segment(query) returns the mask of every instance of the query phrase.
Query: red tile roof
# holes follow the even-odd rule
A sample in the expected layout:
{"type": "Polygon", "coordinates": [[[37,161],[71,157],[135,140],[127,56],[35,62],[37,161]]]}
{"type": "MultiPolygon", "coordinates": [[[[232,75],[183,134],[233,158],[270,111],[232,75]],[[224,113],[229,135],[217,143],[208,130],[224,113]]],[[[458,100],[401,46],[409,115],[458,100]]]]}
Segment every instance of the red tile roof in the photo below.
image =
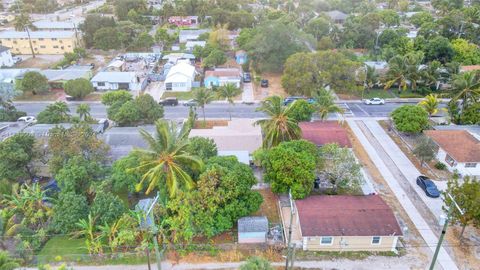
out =
{"type": "Polygon", "coordinates": [[[303,237],[325,236],[377,236],[402,235],[402,232],[392,211],[388,205],[383,201],[379,195],[358,196],[338,195],[315,195],[295,202],[299,217],[302,234],[303,237]]]}
{"type": "Polygon", "coordinates": [[[345,129],[336,121],[317,121],[313,122],[304,122],[298,123],[302,131],[302,138],[311,142],[319,146],[330,143],[336,143],[341,146],[351,148],[352,146],[347,133],[345,129]]]}
{"type": "Polygon", "coordinates": [[[467,72],[471,71],[480,70],[480,65],[469,65],[467,66],[460,66],[460,72],[467,72]]]}
{"type": "Polygon", "coordinates": [[[458,162],[462,163],[467,162],[480,162],[480,142],[472,135],[468,131],[464,130],[429,130],[424,132],[428,136],[441,148],[445,151],[454,159],[458,162]]]}

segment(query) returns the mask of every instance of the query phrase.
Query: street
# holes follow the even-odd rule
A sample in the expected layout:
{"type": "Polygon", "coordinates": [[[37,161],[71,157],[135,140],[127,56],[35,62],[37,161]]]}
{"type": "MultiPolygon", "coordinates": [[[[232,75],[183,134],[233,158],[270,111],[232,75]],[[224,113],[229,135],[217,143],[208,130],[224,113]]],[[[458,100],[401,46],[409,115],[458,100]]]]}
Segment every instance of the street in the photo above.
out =
{"type": "MultiPolygon", "coordinates": [[[[213,103],[205,106],[205,114],[207,118],[227,118],[229,109],[231,110],[233,118],[260,118],[264,116],[263,113],[254,111],[260,105],[256,104],[253,105],[239,104],[232,105],[223,103],[213,103]]],[[[340,103],[339,105],[345,109],[345,117],[386,117],[396,108],[406,103],[388,103],[384,105],[366,105],[362,103],[340,103]]],[[[27,112],[27,115],[37,116],[45,107],[52,102],[39,102],[35,103],[31,102],[14,102],[18,110],[27,112]]],[[[182,119],[188,117],[189,108],[185,106],[180,105],[175,107],[165,107],[165,119],[182,119]]],[[[95,118],[106,118],[106,107],[100,103],[88,103],[91,108],[91,116],[95,118]]],[[[79,103],[69,103],[70,112],[75,113],[77,107],[79,103]]],[[[197,109],[198,116],[203,117],[201,110],[197,109]]]]}

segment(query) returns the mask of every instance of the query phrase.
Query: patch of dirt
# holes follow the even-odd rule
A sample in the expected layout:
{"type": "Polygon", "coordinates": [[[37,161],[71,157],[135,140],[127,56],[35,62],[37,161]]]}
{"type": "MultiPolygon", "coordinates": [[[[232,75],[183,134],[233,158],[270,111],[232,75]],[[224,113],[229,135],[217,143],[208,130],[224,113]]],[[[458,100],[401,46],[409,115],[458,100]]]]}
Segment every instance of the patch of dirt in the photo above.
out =
{"type": "Polygon", "coordinates": [[[361,143],[356,137],[346,122],[343,125],[347,131],[349,137],[351,141],[353,150],[360,163],[362,166],[370,176],[374,183],[375,188],[379,194],[392,209],[397,217],[401,221],[401,225],[408,227],[408,232],[402,239],[405,244],[407,253],[414,255],[426,266],[428,262],[429,258],[428,254],[429,250],[426,246],[417,229],[391,190],[376,166],[374,164],[363,147],[361,143]]]}
{"type": "Polygon", "coordinates": [[[55,101],[60,99],[65,95],[63,90],[53,89],[55,90],[51,90],[46,93],[33,95],[31,92],[25,93],[19,96],[15,97],[14,101],[55,101]]]}
{"type": "Polygon", "coordinates": [[[36,55],[36,58],[30,57],[20,62],[15,65],[16,68],[35,68],[46,69],[53,65],[62,59],[63,59],[63,55],[36,55]]]}
{"type": "Polygon", "coordinates": [[[84,98],[83,101],[101,101],[101,96],[102,98],[103,93],[99,92],[94,92],[92,93],[91,93],[84,98]]]}
{"type": "Polygon", "coordinates": [[[454,227],[449,227],[447,231],[446,238],[447,242],[451,245],[455,255],[455,258],[458,264],[459,268],[463,269],[463,264],[465,267],[464,269],[480,269],[480,259],[477,255],[478,250],[480,230],[469,226],[466,228],[463,237],[466,238],[461,241],[459,237],[460,236],[461,228],[459,225],[454,227]],[[475,235],[477,239],[473,240],[471,235],[475,235]]]}
{"type": "Polygon", "coordinates": [[[228,125],[228,121],[226,120],[208,120],[204,122],[203,120],[196,120],[194,124],[194,129],[211,129],[215,126],[226,126],[228,125]]]}
{"type": "Polygon", "coordinates": [[[281,78],[282,74],[278,73],[264,73],[260,75],[256,74],[252,77],[254,78],[258,76],[262,79],[266,79],[270,82],[268,88],[262,88],[260,85],[260,81],[258,81],[258,82],[254,80],[253,86],[254,90],[254,96],[255,100],[264,100],[266,97],[271,96],[277,95],[283,97],[289,96],[288,95],[285,91],[281,85],[281,78]]]}
{"type": "Polygon", "coordinates": [[[278,196],[271,191],[270,189],[259,189],[261,190],[256,190],[262,195],[263,199],[263,202],[260,207],[260,208],[257,212],[252,215],[254,216],[266,216],[270,224],[271,223],[278,224],[281,222],[279,214],[278,203],[278,196]]]}

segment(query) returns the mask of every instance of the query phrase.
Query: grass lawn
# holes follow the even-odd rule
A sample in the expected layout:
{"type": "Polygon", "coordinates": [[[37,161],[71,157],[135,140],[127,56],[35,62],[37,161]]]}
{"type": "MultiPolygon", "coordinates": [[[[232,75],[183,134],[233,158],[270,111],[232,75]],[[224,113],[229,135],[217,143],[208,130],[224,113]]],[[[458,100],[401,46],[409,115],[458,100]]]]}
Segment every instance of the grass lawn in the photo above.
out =
{"type": "Polygon", "coordinates": [[[368,91],[364,91],[363,98],[366,99],[374,98],[376,97],[385,99],[390,98],[395,98],[395,95],[390,91],[382,89],[372,89],[368,91]]]}
{"type": "Polygon", "coordinates": [[[38,255],[38,259],[39,263],[43,263],[56,262],[55,257],[61,257],[61,260],[72,261],[77,261],[82,259],[83,255],[89,254],[88,253],[85,243],[85,239],[82,238],[78,239],[71,239],[68,237],[58,236],[54,237],[48,241],[38,255]]]}
{"type": "Polygon", "coordinates": [[[54,101],[57,99],[58,93],[53,91],[48,91],[47,93],[43,94],[39,94],[33,95],[30,91],[29,93],[25,93],[14,98],[15,101],[54,101]]]}
{"type": "Polygon", "coordinates": [[[193,99],[193,91],[183,92],[179,92],[165,91],[163,95],[162,94],[162,99],[169,97],[175,97],[179,100],[186,100],[193,99]]]}
{"type": "Polygon", "coordinates": [[[411,89],[408,89],[404,91],[402,90],[400,94],[398,94],[398,90],[395,90],[395,93],[401,98],[422,98],[428,94],[422,94],[418,92],[412,92],[411,89]]]}

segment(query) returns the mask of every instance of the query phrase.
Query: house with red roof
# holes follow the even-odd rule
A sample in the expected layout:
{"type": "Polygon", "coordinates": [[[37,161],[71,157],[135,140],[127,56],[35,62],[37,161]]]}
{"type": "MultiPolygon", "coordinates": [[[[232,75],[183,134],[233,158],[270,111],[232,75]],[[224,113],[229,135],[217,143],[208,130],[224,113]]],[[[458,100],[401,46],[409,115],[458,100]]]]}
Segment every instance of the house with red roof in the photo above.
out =
{"type": "MultiPolygon", "coordinates": [[[[346,195],[314,195],[301,200],[295,201],[295,208],[293,232],[293,239],[302,246],[304,250],[317,251],[395,251],[399,237],[403,236],[402,231],[392,210],[379,195],[356,196],[346,195]]],[[[284,227],[288,228],[289,224],[285,222],[284,227]]],[[[282,211],[282,221],[284,216],[282,211]]]]}
{"type": "Polygon", "coordinates": [[[352,145],[348,136],[348,134],[344,127],[339,124],[338,121],[316,121],[312,122],[304,122],[298,123],[302,131],[302,138],[313,143],[319,147],[326,144],[335,143],[342,147],[352,148],[352,145]]]}

